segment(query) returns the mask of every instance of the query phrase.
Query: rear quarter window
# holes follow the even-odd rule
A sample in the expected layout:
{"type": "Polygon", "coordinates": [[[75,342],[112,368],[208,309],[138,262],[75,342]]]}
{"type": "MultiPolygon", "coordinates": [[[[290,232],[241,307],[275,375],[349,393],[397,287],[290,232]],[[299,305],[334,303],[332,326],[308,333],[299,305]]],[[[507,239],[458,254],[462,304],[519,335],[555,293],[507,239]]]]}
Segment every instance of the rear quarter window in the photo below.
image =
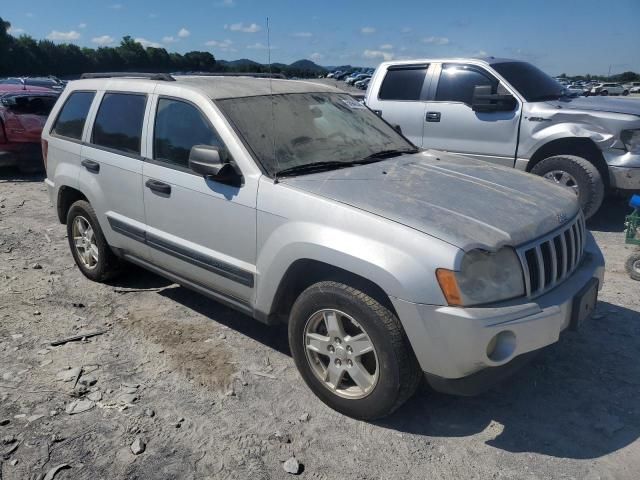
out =
{"type": "Polygon", "coordinates": [[[108,148],[131,154],[139,155],[141,147],[141,135],[147,98],[145,94],[129,93],[105,93],[96,116],[91,140],[94,145],[108,148]]]}
{"type": "Polygon", "coordinates": [[[90,107],[95,96],[95,92],[78,91],[70,94],[57,117],[51,130],[51,134],[53,134],[77,140],[81,140],[83,130],[90,107]]]}

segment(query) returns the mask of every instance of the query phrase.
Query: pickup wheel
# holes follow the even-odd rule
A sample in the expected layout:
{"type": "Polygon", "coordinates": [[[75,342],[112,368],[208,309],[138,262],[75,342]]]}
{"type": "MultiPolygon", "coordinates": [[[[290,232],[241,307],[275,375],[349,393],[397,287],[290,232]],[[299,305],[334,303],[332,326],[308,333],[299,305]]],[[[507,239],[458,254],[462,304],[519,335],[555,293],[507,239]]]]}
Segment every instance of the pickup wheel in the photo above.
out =
{"type": "Polygon", "coordinates": [[[67,214],[67,235],[72,255],[81,272],[88,278],[94,281],[103,282],[114,277],[121,272],[122,262],[113,252],[107,242],[101,229],[94,210],[86,200],[79,200],[72,204],[67,214]]]}
{"type": "Polygon", "coordinates": [[[630,277],[634,280],[640,281],[640,252],[631,254],[625,263],[625,268],[630,277]]]}
{"type": "Polygon", "coordinates": [[[374,419],[388,415],[413,395],[421,380],[422,373],[398,318],[387,308],[366,293],[341,283],[326,281],[309,286],[298,298],[291,311],[289,325],[289,343],[296,366],[307,385],[324,403],[335,410],[351,417],[362,419],[374,419]]]}
{"type": "Polygon", "coordinates": [[[585,158],[569,155],[559,155],[546,158],[538,163],[532,168],[531,173],[541,176],[554,183],[569,188],[577,195],[584,214],[587,219],[593,216],[600,207],[604,199],[605,189],[602,177],[596,166],[585,158]]]}

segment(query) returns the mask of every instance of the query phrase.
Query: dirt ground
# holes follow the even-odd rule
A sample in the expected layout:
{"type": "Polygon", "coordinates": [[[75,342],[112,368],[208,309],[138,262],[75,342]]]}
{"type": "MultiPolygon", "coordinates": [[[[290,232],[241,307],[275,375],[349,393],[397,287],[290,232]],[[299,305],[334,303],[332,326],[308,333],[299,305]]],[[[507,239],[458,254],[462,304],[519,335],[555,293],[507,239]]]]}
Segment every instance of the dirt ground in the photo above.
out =
{"type": "Polygon", "coordinates": [[[281,463],[293,455],[303,464],[302,479],[639,479],[640,466],[640,283],[629,280],[622,265],[631,248],[624,247],[622,234],[625,205],[619,201],[609,201],[591,227],[607,259],[607,276],[595,317],[578,333],[568,333],[510,380],[479,397],[461,398],[437,394],[424,388],[392,417],[373,423],[352,420],[327,409],[303,384],[288,353],[285,328],[270,328],[152,274],[133,268],[113,285],[93,284],[79,273],[69,252],[65,231],[50,206],[41,177],[25,177],[11,171],[0,171],[0,480],[41,479],[53,467],[68,464],[55,475],[55,479],[289,479],[281,463]],[[51,348],[49,341],[93,331],[105,331],[101,335],[51,348]],[[135,456],[130,448],[136,439],[144,440],[147,450],[135,456]]]}

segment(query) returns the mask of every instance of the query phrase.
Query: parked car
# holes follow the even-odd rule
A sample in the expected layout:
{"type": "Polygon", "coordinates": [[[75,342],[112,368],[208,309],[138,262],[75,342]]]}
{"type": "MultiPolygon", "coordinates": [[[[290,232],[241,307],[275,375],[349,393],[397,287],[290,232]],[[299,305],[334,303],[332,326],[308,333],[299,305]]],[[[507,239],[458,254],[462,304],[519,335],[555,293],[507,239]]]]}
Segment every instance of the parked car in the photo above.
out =
{"type": "Polygon", "coordinates": [[[398,127],[407,138],[419,147],[445,150],[534,173],[575,192],[587,217],[591,217],[600,207],[607,189],[621,191],[625,194],[640,191],[640,103],[634,100],[598,98],[568,98],[555,80],[529,63],[491,57],[484,59],[433,59],[386,62],[379,66],[371,81],[365,97],[366,104],[391,124],[398,127]]]}
{"type": "Polygon", "coordinates": [[[570,84],[563,87],[566,95],[574,97],[581,96],[584,94],[584,89],[581,87],[575,84],[570,84]]]}
{"type": "Polygon", "coordinates": [[[42,171],[44,167],[41,151],[40,141],[42,130],[48,115],[56,101],[58,95],[54,93],[36,93],[20,91],[0,94],[0,166],[15,166],[22,172],[42,171]]]}
{"type": "Polygon", "coordinates": [[[604,96],[611,95],[623,95],[625,96],[629,94],[629,90],[617,83],[599,83],[591,88],[590,94],[595,95],[600,95],[604,96]]]}
{"type": "Polygon", "coordinates": [[[625,88],[629,89],[629,93],[640,93],[640,82],[631,82],[627,84],[626,83],[625,88]]]}
{"type": "Polygon", "coordinates": [[[319,84],[255,78],[151,76],[147,78],[96,78],[70,82],[58,101],[43,131],[48,191],[60,221],[66,224],[71,252],[80,271],[90,280],[105,281],[120,272],[123,260],[135,263],[269,324],[287,322],[292,356],[306,384],[324,402],[341,413],[360,418],[376,418],[392,412],[413,394],[426,371],[428,381],[438,390],[467,394],[487,386],[544,347],[557,341],[562,330],[580,325],[593,310],[604,272],[604,259],[586,226],[575,194],[517,170],[490,165],[443,152],[421,151],[365,106],[338,89],[319,84]]]}
{"type": "Polygon", "coordinates": [[[363,73],[350,77],[350,78],[346,80],[346,83],[351,85],[355,85],[355,83],[366,78],[370,78],[372,76],[371,75],[363,73]]]}
{"type": "Polygon", "coordinates": [[[52,90],[61,91],[66,83],[54,77],[11,77],[0,80],[0,85],[20,85],[26,88],[31,87],[40,87],[52,90]]]}
{"type": "Polygon", "coordinates": [[[354,86],[362,90],[366,90],[370,82],[371,78],[372,77],[367,77],[359,81],[355,82],[354,86]]]}

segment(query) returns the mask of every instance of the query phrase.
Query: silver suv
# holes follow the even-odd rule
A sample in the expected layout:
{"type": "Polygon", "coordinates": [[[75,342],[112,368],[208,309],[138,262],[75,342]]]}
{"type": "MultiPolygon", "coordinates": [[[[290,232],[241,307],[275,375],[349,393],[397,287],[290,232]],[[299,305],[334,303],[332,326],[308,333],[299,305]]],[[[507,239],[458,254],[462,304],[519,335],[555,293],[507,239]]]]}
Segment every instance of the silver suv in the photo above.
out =
{"type": "Polygon", "coordinates": [[[467,394],[482,390],[542,348],[557,341],[562,330],[578,326],[592,312],[603,279],[604,259],[586,227],[574,194],[540,179],[514,170],[435,151],[420,151],[370,110],[340,90],[312,83],[252,78],[150,76],[146,78],[92,78],[69,83],[43,129],[43,151],[48,164],[46,184],[60,221],[66,224],[71,252],[81,272],[90,279],[101,282],[121,272],[124,262],[137,264],[269,324],[288,322],[290,349],[301,376],[322,401],[339,411],[357,418],[374,418],[389,414],[413,394],[423,376],[440,391],[467,394]]]}
{"type": "Polygon", "coordinates": [[[626,194],[640,191],[640,102],[627,99],[574,97],[554,79],[527,62],[489,57],[481,59],[429,59],[385,62],[378,67],[371,80],[366,95],[366,104],[403,133],[411,141],[419,147],[444,150],[533,173],[566,187],[578,195],[585,216],[589,218],[599,209],[607,189],[622,191],[626,194]]]}

